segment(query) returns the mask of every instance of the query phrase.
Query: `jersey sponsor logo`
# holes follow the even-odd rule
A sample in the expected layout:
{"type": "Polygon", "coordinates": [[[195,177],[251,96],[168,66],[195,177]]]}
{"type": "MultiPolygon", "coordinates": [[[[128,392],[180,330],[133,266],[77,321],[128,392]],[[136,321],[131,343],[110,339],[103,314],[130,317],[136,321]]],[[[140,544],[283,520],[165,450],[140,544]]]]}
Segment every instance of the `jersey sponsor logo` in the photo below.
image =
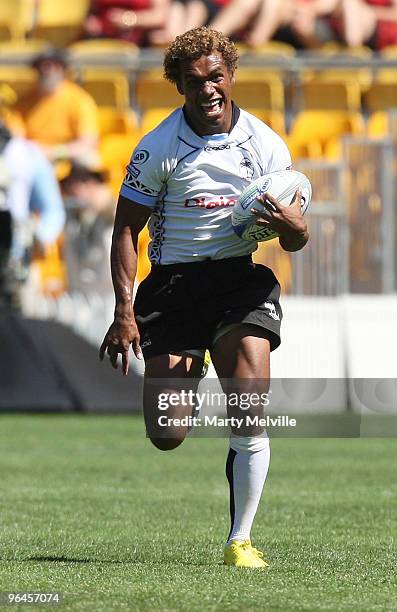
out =
{"type": "Polygon", "coordinates": [[[208,145],[204,147],[204,151],[221,151],[226,150],[231,148],[232,147],[228,144],[222,144],[220,145],[216,145],[212,146],[208,145]]]}
{"type": "Polygon", "coordinates": [[[201,197],[202,198],[190,198],[185,200],[184,206],[187,208],[200,207],[208,209],[211,209],[219,207],[229,207],[233,206],[236,202],[236,198],[232,197],[231,198],[222,196],[220,196],[219,199],[213,199],[201,197]]]}
{"type": "Polygon", "coordinates": [[[129,167],[129,171],[131,175],[135,178],[137,178],[141,172],[141,170],[140,170],[133,165],[130,165],[129,167]]]}
{"type": "Polygon", "coordinates": [[[148,151],[143,149],[140,149],[135,152],[133,156],[133,163],[137,165],[142,164],[143,164],[149,159],[150,155],[148,151]]]}
{"type": "Polygon", "coordinates": [[[244,157],[240,163],[240,176],[245,179],[250,181],[253,177],[254,173],[254,168],[253,164],[250,159],[244,157]]]}

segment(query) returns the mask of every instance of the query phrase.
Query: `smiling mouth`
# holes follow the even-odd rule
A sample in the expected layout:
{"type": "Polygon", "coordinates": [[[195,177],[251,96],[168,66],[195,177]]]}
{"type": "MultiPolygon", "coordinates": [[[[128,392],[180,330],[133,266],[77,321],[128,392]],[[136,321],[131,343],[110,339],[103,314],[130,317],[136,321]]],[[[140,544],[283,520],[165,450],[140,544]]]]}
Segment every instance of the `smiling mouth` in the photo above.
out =
{"type": "Polygon", "coordinates": [[[223,102],[222,98],[217,98],[215,99],[201,104],[200,106],[203,112],[206,116],[211,118],[216,117],[220,114],[222,110],[223,102]]]}

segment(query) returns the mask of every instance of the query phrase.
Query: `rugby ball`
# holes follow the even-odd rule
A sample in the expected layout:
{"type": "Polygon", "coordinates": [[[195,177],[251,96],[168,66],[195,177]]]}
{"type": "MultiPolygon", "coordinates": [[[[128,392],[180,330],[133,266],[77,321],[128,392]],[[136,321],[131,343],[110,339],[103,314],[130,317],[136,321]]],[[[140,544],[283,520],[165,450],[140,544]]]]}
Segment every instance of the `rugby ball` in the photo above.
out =
{"type": "Polygon", "coordinates": [[[271,240],[279,236],[279,234],[268,228],[257,225],[255,217],[251,211],[254,208],[267,214],[270,215],[262,203],[256,199],[268,191],[280,204],[287,207],[291,204],[298,189],[302,190],[301,209],[303,214],[305,213],[312,197],[312,188],[309,179],[302,173],[292,170],[286,170],[267,174],[253,181],[241,194],[233,208],[231,217],[233,230],[240,238],[249,241],[261,242],[271,240]]]}

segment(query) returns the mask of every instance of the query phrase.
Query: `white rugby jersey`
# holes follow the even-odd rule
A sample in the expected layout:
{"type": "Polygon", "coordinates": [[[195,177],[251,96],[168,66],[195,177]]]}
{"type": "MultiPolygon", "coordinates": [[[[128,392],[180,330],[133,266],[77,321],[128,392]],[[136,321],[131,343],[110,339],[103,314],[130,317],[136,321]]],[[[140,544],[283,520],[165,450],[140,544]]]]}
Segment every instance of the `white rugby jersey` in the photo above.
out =
{"type": "Polygon", "coordinates": [[[177,109],[157,127],[142,139],[133,153],[120,193],[129,200],[150,207],[152,211],[149,221],[150,242],[149,247],[149,259],[156,264],[168,264],[248,255],[257,248],[257,243],[243,240],[234,233],[230,218],[233,206],[242,191],[255,179],[267,173],[286,169],[291,166],[291,157],[283,140],[259,119],[234,106],[231,133],[200,137],[194,132],[185,120],[183,109],[177,109]]]}

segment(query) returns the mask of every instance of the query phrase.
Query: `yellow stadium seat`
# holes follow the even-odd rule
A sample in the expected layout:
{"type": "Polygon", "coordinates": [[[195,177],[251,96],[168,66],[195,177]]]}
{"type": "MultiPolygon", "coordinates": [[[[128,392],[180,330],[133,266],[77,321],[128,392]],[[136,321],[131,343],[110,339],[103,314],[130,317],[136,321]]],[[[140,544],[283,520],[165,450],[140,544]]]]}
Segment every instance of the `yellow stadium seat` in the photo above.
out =
{"type": "Polygon", "coordinates": [[[397,58],[397,45],[391,45],[384,47],[380,52],[382,57],[386,59],[393,59],[397,58]]]}
{"type": "MultiPolygon", "coordinates": [[[[397,83],[397,67],[379,68],[376,73],[376,82],[386,82],[397,83]]],[[[397,45],[391,45],[381,50],[380,54],[382,59],[389,60],[397,60],[397,45]]]]}
{"type": "Polygon", "coordinates": [[[365,103],[367,110],[371,113],[378,111],[390,109],[397,107],[397,84],[392,82],[376,82],[370,87],[365,96],[365,103]]]}
{"type": "Polygon", "coordinates": [[[253,259],[255,263],[263,264],[271,268],[274,272],[281,286],[283,294],[287,294],[290,293],[292,286],[292,267],[291,254],[280,248],[278,239],[260,243],[259,242],[258,249],[253,254],[253,259]]]}
{"type": "Polygon", "coordinates": [[[367,128],[367,132],[368,136],[375,138],[383,137],[388,135],[389,131],[389,121],[388,114],[384,111],[379,111],[372,113],[368,119],[367,128]]]}
{"type": "Polygon", "coordinates": [[[279,59],[282,58],[290,58],[296,55],[296,49],[290,44],[279,41],[269,41],[257,47],[248,49],[251,52],[260,55],[264,55],[269,56],[273,55],[279,59]]]}
{"type": "Polygon", "coordinates": [[[371,58],[373,54],[372,48],[365,46],[347,47],[342,44],[335,41],[325,42],[319,49],[316,49],[316,53],[326,56],[339,56],[350,57],[358,59],[367,60],[371,58]]]}
{"type": "Polygon", "coordinates": [[[131,157],[131,155],[140,138],[140,134],[138,130],[125,134],[108,134],[101,139],[99,149],[101,161],[104,169],[108,172],[110,185],[114,194],[117,195],[125,173],[125,169],[131,157]]]}
{"type": "Polygon", "coordinates": [[[261,108],[255,108],[247,107],[247,111],[265,123],[281,136],[285,135],[285,123],[284,114],[280,111],[268,111],[261,108]]]}
{"type": "Polygon", "coordinates": [[[332,162],[336,162],[341,160],[343,156],[343,138],[332,138],[323,146],[324,154],[323,154],[327,161],[332,162]]]}
{"type": "Polygon", "coordinates": [[[129,95],[129,84],[127,76],[123,72],[106,69],[85,68],[80,71],[78,80],[84,88],[94,99],[98,106],[103,106],[108,107],[112,106],[118,109],[124,109],[128,108],[130,104],[129,95]]]}
{"type": "Polygon", "coordinates": [[[341,82],[343,83],[355,81],[360,85],[361,92],[365,92],[369,87],[372,82],[373,78],[372,70],[368,68],[362,68],[358,67],[356,68],[325,68],[321,70],[313,71],[315,70],[303,70],[301,73],[301,79],[305,82],[313,82],[324,81],[332,83],[337,83],[341,82]]]}
{"type": "Polygon", "coordinates": [[[33,56],[39,53],[49,46],[48,40],[38,39],[11,40],[4,42],[0,42],[0,57],[5,58],[10,61],[27,62],[33,56]]]}
{"type": "Polygon", "coordinates": [[[64,46],[76,40],[81,36],[83,23],[89,9],[90,4],[90,0],[40,0],[38,4],[34,28],[33,27],[34,36],[48,40],[53,44],[57,46],[64,46]]]}
{"type": "Polygon", "coordinates": [[[152,108],[166,107],[174,109],[183,105],[185,99],[178,92],[175,85],[163,79],[161,70],[155,69],[143,73],[139,75],[136,84],[136,102],[142,112],[152,108]]]}
{"type": "Polygon", "coordinates": [[[46,296],[57,297],[66,291],[67,285],[67,275],[65,263],[62,256],[62,247],[63,239],[61,238],[55,243],[46,247],[44,255],[33,259],[32,264],[33,271],[35,270],[39,280],[41,292],[46,296]]]}
{"type": "Polygon", "coordinates": [[[22,96],[34,86],[37,78],[36,72],[34,69],[20,66],[0,66],[0,84],[4,83],[10,86],[15,92],[18,98],[22,96]]]}
{"type": "Polygon", "coordinates": [[[138,123],[134,111],[130,110],[119,110],[112,107],[99,107],[98,111],[99,127],[101,137],[110,134],[129,134],[134,133],[134,131],[138,129],[138,123]]]}
{"type": "Polygon", "coordinates": [[[301,87],[303,107],[304,110],[328,110],[357,111],[361,111],[361,90],[359,82],[357,80],[332,82],[334,81],[316,81],[303,82],[301,87]]]}
{"type": "Polygon", "coordinates": [[[23,39],[25,35],[32,27],[34,11],[34,0],[0,0],[0,40],[12,40],[23,39]]]}
{"type": "Polygon", "coordinates": [[[281,77],[277,73],[255,69],[246,68],[238,71],[232,93],[233,100],[239,105],[243,107],[260,108],[264,110],[270,110],[284,112],[285,103],[283,82],[281,77]]]}
{"type": "Polygon", "coordinates": [[[296,116],[290,133],[287,138],[287,142],[290,148],[291,152],[293,158],[305,156],[312,158],[322,157],[325,153],[325,148],[330,141],[341,137],[346,134],[365,134],[365,125],[363,117],[360,112],[322,111],[303,111],[296,116]]]}
{"type": "Polygon", "coordinates": [[[145,111],[142,117],[141,124],[141,131],[142,135],[143,135],[154,129],[156,127],[169,115],[173,112],[174,108],[170,107],[158,108],[152,108],[145,111]]]}
{"type": "Polygon", "coordinates": [[[138,240],[138,257],[136,278],[137,282],[141,282],[149,273],[151,268],[151,264],[148,255],[149,234],[147,225],[140,233],[138,240]]]}
{"type": "Polygon", "coordinates": [[[90,40],[82,40],[69,45],[68,49],[74,61],[82,63],[86,61],[91,63],[94,61],[101,65],[113,58],[115,63],[119,63],[121,57],[136,58],[139,53],[139,48],[134,44],[128,41],[113,39],[94,39],[90,40]]]}

